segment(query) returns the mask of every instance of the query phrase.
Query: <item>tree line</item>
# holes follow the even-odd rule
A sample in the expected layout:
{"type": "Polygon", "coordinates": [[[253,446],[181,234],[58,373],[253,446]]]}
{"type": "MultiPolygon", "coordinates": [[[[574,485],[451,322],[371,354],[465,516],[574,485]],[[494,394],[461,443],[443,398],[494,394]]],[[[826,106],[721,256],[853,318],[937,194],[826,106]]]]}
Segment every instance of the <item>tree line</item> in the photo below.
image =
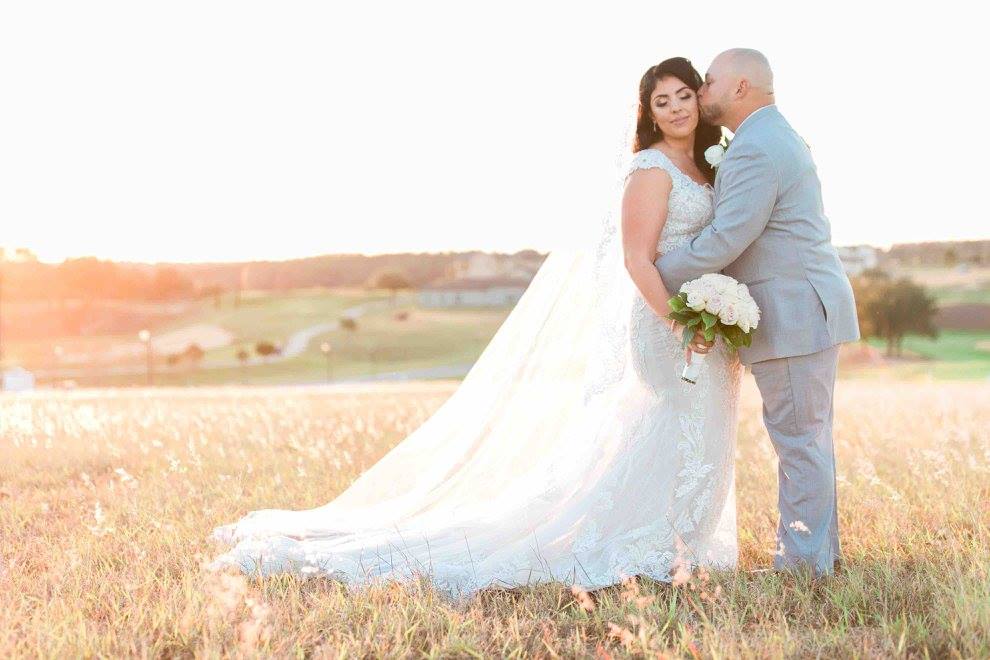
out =
{"type": "MultiPolygon", "coordinates": [[[[151,264],[111,262],[91,257],[70,259],[58,264],[43,263],[33,259],[0,262],[5,295],[9,299],[33,300],[70,299],[119,299],[155,301],[214,295],[242,290],[284,290],[309,287],[363,287],[388,272],[402,277],[405,287],[419,287],[449,275],[454,263],[480,251],[433,253],[404,253],[380,255],[338,254],[283,261],[262,261],[235,263],[151,264]]],[[[523,250],[512,255],[498,254],[498,258],[523,260],[533,264],[534,272],[546,255],[532,250],[523,250]]]]}
{"type": "Polygon", "coordinates": [[[101,260],[94,257],[67,259],[57,265],[35,261],[6,262],[0,265],[0,274],[3,278],[4,298],[10,300],[48,300],[57,299],[165,301],[188,298],[197,294],[197,288],[189,277],[182,274],[176,267],[167,265],[144,267],[101,260]]]}

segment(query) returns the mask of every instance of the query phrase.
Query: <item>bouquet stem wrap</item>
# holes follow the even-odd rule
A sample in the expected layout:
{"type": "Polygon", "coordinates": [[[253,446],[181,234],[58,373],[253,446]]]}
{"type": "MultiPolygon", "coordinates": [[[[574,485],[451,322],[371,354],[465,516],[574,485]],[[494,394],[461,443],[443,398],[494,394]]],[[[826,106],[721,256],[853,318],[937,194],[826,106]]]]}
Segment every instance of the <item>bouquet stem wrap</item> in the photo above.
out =
{"type": "Polygon", "coordinates": [[[686,381],[692,384],[696,384],[703,364],[706,358],[706,354],[697,353],[692,351],[691,359],[690,363],[684,365],[681,376],[682,380],[686,381]]]}

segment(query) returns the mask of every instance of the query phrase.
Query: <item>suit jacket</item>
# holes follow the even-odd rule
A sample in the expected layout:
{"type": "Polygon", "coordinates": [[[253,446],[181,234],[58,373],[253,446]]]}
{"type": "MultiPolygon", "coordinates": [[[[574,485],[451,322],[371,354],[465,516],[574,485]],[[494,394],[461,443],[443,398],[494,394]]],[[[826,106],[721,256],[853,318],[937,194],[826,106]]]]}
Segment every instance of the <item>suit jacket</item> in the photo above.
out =
{"type": "Polygon", "coordinates": [[[658,257],[654,263],[668,289],[674,294],[686,282],[707,273],[722,272],[747,285],[761,312],[761,320],[753,335],[752,346],[739,349],[740,359],[744,364],[817,352],[842,342],[859,340],[858,320],[851,286],[831,241],[830,225],[823,208],[820,182],[809,148],[774,105],[748,117],[736,133],[716,174],[714,220],[696,237],[684,245],[658,257]]]}

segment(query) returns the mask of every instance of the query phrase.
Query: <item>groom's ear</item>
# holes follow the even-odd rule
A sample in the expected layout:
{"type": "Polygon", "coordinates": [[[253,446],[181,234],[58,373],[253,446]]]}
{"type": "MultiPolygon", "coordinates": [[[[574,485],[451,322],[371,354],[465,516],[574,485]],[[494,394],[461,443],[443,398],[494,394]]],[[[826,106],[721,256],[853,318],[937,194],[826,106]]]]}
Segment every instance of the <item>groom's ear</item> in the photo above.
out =
{"type": "Polygon", "coordinates": [[[747,95],[751,88],[750,82],[746,78],[741,78],[737,85],[736,94],[737,98],[742,99],[747,95]]]}

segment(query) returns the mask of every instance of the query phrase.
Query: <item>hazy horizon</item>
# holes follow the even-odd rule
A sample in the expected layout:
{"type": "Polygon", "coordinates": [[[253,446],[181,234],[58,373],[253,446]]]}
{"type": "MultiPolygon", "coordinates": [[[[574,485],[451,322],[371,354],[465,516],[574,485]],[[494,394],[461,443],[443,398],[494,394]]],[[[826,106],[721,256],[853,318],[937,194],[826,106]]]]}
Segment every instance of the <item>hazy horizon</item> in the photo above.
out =
{"type": "MultiPolygon", "coordinates": [[[[160,264],[203,265],[216,265],[259,262],[279,262],[303,260],[337,256],[352,256],[373,257],[394,255],[427,254],[432,255],[450,253],[459,254],[475,252],[510,255],[523,251],[530,250],[546,255],[549,251],[526,247],[515,250],[499,250],[480,248],[474,248],[443,250],[417,250],[374,252],[329,252],[277,258],[250,258],[223,260],[201,260],[197,261],[181,260],[169,260],[147,261],[128,259],[118,259],[96,255],[70,255],[67,259],[96,258],[102,261],[110,261],[120,264],[131,264],[154,265],[160,264]]],[[[971,242],[988,241],[990,238],[956,240],[952,239],[899,243],[883,246],[862,243],[858,244],[837,244],[836,247],[856,247],[864,245],[887,251],[894,245],[915,244],[931,242],[938,243],[971,242]]],[[[60,263],[66,259],[49,260],[38,257],[39,262],[49,264],[60,263]]]]}

